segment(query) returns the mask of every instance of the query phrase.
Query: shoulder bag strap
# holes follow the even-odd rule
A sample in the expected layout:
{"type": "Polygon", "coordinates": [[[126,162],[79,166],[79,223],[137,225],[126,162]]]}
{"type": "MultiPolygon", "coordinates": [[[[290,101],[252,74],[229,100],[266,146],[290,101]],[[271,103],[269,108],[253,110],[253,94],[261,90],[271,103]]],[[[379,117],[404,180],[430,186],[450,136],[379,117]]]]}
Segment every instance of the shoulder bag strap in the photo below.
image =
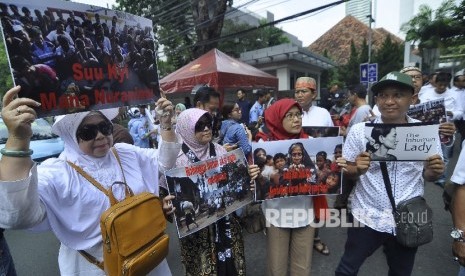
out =
{"type": "Polygon", "coordinates": [[[385,186],[389,199],[391,203],[393,212],[395,212],[396,208],[395,202],[392,191],[391,184],[388,173],[387,168],[386,162],[385,161],[381,161],[380,163],[381,171],[382,173],[385,186]]]}
{"type": "Polygon", "coordinates": [[[75,164],[69,161],[66,162],[73,168],[86,179],[97,188],[101,191],[107,196],[109,196],[108,190],[106,189],[98,182],[81,168],[75,164]]]}
{"type": "Polygon", "coordinates": [[[111,149],[117,160],[121,170],[123,178],[124,183],[127,183],[125,177],[121,162],[120,158],[117,151],[115,147],[111,147],[113,148],[111,149]]]}
{"type": "MultiPolygon", "coordinates": [[[[81,168],[73,163],[69,161],[67,161],[67,163],[92,184],[101,191],[107,196],[109,197],[109,194],[107,190],[99,183],[81,168]]],[[[99,261],[95,257],[88,253],[84,250],[78,250],[78,251],[86,260],[100,268],[102,270],[104,270],[104,263],[99,261]]]]}

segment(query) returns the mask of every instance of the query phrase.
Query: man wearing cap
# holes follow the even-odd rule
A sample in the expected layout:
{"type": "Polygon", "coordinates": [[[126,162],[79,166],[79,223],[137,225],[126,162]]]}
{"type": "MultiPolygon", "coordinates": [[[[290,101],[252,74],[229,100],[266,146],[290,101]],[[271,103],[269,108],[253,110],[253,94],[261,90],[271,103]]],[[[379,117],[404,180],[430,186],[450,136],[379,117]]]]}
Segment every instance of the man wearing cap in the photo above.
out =
{"type": "MultiPolygon", "coordinates": [[[[373,254],[379,247],[384,246],[389,268],[388,275],[411,275],[413,268],[417,248],[404,247],[397,242],[395,235],[395,227],[391,205],[386,190],[379,162],[371,162],[370,154],[366,152],[365,137],[365,121],[353,126],[350,130],[343,148],[343,155],[348,164],[345,176],[357,179],[357,183],[352,198],[352,211],[355,223],[359,223],[365,227],[348,227],[348,234],[344,253],[334,275],[357,275],[359,269],[367,258],[373,254]]],[[[374,123],[385,124],[402,124],[419,122],[407,116],[407,112],[414,99],[414,87],[411,76],[398,72],[390,72],[372,87],[381,115],[375,118],[374,123]]],[[[400,166],[398,162],[387,162],[388,173],[393,187],[393,196],[396,203],[424,194],[424,181],[435,181],[444,170],[444,163],[440,155],[430,156],[427,161],[404,162],[400,166]]],[[[439,141],[436,146],[439,153],[440,151],[439,141]]]]}
{"type": "Polygon", "coordinates": [[[299,103],[303,110],[303,114],[302,123],[303,126],[333,126],[333,122],[329,113],[326,109],[316,106],[312,105],[313,100],[317,97],[316,82],[313,78],[309,77],[301,77],[296,80],[295,87],[295,100],[299,103]]]}

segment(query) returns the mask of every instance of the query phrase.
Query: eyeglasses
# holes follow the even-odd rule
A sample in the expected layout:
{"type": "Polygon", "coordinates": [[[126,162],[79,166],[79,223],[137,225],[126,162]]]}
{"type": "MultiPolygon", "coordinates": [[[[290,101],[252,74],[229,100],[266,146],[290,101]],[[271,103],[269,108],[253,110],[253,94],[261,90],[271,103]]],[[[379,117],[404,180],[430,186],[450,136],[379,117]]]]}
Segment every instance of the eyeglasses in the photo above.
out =
{"type": "Polygon", "coordinates": [[[212,130],[212,124],[211,122],[207,122],[199,121],[195,126],[195,132],[206,132],[212,130]]]}
{"type": "Polygon", "coordinates": [[[376,97],[376,99],[382,102],[386,102],[388,99],[392,99],[394,101],[399,102],[403,100],[403,99],[410,98],[411,96],[407,94],[399,92],[394,93],[390,94],[380,92],[376,97]]]}
{"type": "Polygon", "coordinates": [[[302,119],[303,114],[299,112],[297,113],[286,113],[285,115],[285,119],[289,121],[291,121],[295,118],[300,120],[301,119],[302,119]]]}
{"type": "Polygon", "coordinates": [[[295,92],[295,94],[301,93],[305,94],[306,93],[314,92],[316,90],[310,89],[296,89],[295,92]]]}
{"type": "Polygon", "coordinates": [[[291,157],[302,157],[303,155],[301,152],[298,152],[290,154],[293,156],[291,157]]]}
{"type": "Polygon", "coordinates": [[[77,130],[76,136],[82,140],[84,141],[88,141],[92,140],[96,138],[99,132],[104,135],[107,136],[111,135],[113,131],[113,126],[111,122],[103,121],[97,124],[90,124],[84,125],[77,130]]]}
{"type": "Polygon", "coordinates": [[[422,79],[422,75],[410,75],[413,81],[414,80],[421,80],[422,79]]]}

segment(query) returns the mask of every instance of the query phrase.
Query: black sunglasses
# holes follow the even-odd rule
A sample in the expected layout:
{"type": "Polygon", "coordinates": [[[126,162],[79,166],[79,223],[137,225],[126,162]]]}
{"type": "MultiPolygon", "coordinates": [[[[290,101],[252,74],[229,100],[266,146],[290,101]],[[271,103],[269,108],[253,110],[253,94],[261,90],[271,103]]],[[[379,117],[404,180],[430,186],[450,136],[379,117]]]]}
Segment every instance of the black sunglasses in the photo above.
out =
{"type": "Polygon", "coordinates": [[[203,132],[207,126],[210,130],[212,129],[213,121],[211,117],[208,113],[207,113],[202,116],[201,116],[195,125],[195,132],[203,132]]]}
{"type": "Polygon", "coordinates": [[[103,121],[97,124],[88,124],[84,125],[77,130],[76,136],[84,141],[87,141],[92,140],[96,138],[99,132],[106,136],[112,134],[113,130],[113,126],[111,122],[103,121]]]}

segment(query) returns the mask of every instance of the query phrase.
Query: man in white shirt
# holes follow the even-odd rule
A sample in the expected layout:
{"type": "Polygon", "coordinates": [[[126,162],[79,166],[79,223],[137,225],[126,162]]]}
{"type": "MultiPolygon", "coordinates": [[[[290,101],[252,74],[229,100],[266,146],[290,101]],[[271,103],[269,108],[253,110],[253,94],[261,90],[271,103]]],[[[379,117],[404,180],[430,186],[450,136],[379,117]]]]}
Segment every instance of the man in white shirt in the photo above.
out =
{"type": "MultiPolygon", "coordinates": [[[[303,113],[302,122],[302,126],[325,126],[330,127],[334,125],[329,112],[325,109],[317,106],[312,105],[313,100],[317,97],[316,82],[313,78],[309,77],[301,77],[296,80],[295,87],[295,100],[299,103],[302,108],[303,113]]],[[[315,228],[314,243],[314,249],[320,253],[324,255],[329,255],[329,250],[326,244],[322,242],[319,236],[319,228],[315,228]]]]}
{"type": "Polygon", "coordinates": [[[303,110],[302,125],[305,126],[334,126],[333,122],[329,113],[326,109],[316,106],[312,105],[313,101],[317,96],[316,86],[316,82],[313,78],[309,77],[301,77],[296,80],[295,87],[295,100],[299,103],[303,110]]]}
{"type": "MultiPolygon", "coordinates": [[[[462,70],[462,72],[454,77],[453,82],[453,86],[451,89],[456,92],[460,96],[462,104],[462,107],[465,108],[465,76],[463,72],[462,70]]],[[[463,117],[461,118],[463,119],[457,120],[455,122],[456,126],[461,136],[461,141],[464,141],[465,137],[465,121],[463,117]]]]}
{"type": "MultiPolygon", "coordinates": [[[[388,275],[411,275],[417,249],[405,247],[397,242],[392,207],[385,186],[379,162],[371,162],[370,154],[366,152],[365,123],[363,122],[352,126],[343,148],[343,156],[347,161],[348,167],[343,176],[358,179],[352,198],[352,207],[354,219],[365,227],[348,227],[348,234],[345,246],[345,251],[335,272],[335,276],[350,275],[357,275],[359,269],[367,258],[373,254],[379,247],[384,246],[389,268],[388,275]]],[[[374,123],[393,124],[401,124],[419,122],[407,116],[407,112],[413,101],[414,88],[411,76],[398,72],[390,72],[372,87],[381,115],[375,119],[374,123]]],[[[424,181],[435,181],[444,170],[444,163],[439,155],[430,156],[427,161],[407,162],[386,162],[394,199],[396,204],[414,197],[424,195],[424,181]]],[[[437,150],[440,147],[438,141],[437,150]]]]}
{"type": "MultiPolygon", "coordinates": [[[[449,121],[456,121],[462,119],[464,110],[463,111],[464,107],[459,93],[448,88],[451,79],[451,75],[449,73],[441,72],[436,75],[436,85],[434,90],[428,90],[424,93],[419,96],[421,102],[424,103],[432,100],[443,99],[445,104],[447,119],[449,121]]],[[[445,164],[447,165],[449,160],[452,156],[453,152],[453,146],[442,144],[441,146],[445,164]]],[[[445,182],[447,178],[446,171],[447,173],[447,167],[444,173],[435,183],[437,185],[443,187],[445,182]]]]}

